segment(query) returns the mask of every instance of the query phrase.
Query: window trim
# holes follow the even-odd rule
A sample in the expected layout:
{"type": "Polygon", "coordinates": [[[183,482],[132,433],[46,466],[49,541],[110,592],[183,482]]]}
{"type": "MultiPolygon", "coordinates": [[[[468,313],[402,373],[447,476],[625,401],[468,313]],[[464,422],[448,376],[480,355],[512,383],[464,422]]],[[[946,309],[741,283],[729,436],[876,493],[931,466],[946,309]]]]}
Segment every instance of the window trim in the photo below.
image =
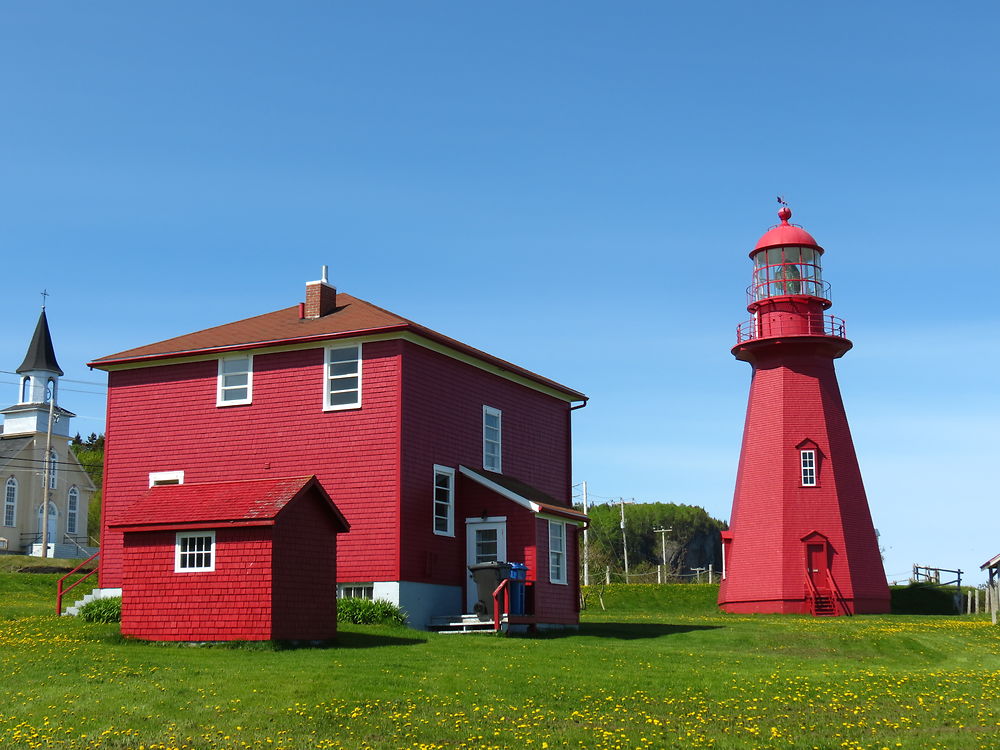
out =
{"type": "Polygon", "coordinates": [[[374,600],[374,582],[366,582],[356,583],[342,583],[337,585],[337,599],[352,598],[360,598],[370,600],[374,600]],[[357,596],[358,592],[362,593],[362,596],[357,596]]]}
{"type": "Polygon", "coordinates": [[[72,485],[67,492],[67,505],[66,534],[78,534],[79,503],[80,493],[77,485],[72,485]]]}
{"type": "Polygon", "coordinates": [[[330,346],[324,348],[323,387],[323,411],[337,411],[361,408],[362,402],[363,376],[362,343],[330,346]],[[356,355],[354,360],[357,364],[356,373],[336,376],[330,376],[331,364],[330,358],[333,351],[355,349],[356,355]],[[357,377],[357,389],[347,389],[336,392],[341,393],[348,393],[352,390],[356,390],[357,397],[354,402],[342,404],[331,404],[330,400],[331,394],[331,381],[351,377],[357,377]]]}
{"type": "Polygon", "coordinates": [[[435,535],[451,537],[455,537],[455,526],[454,522],[455,510],[455,490],[456,470],[450,467],[435,464],[433,468],[434,480],[432,491],[432,530],[435,535]],[[447,510],[445,517],[447,529],[443,530],[438,529],[438,520],[442,517],[438,515],[438,506],[439,502],[437,496],[439,475],[448,476],[448,487],[447,510]]]}
{"type": "Polygon", "coordinates": [[[237,354],[218,358],[217,389],[217,407],[224,407],[240,405],[247,405],[252,403],[253,385],[253,355],[248,353],[237,354]],[[239,359],[247,359],[247,384],[240,386],[225,386],[224,381],[225,375],[237,375],[245,372],[224,373],[225,362],[239,359]],[[246,388],[246,397],[242,399],[228,400],[223,399],[224,392],[228,390],[235,390],[241,388],[246,388]]]}
{"type": "Polygon", "coordinates": [[[148,477],[149,487],[180,484],[184,484],[184,470],[172,470],[170,471],[149,472],[148,477]]]}
{"type": "Polygon", "coordinates": [[[817,486],[817,451],[814,449],[800,449],[800,481],[802,487],[813,487],[817,486]]]}
{"type": "Polygon", "coordinates": [[[215,572],[216,556],[216,530],[200,530],[198,531],[177,531],[175,537],[174,573],[182,573],[215,572]],[[182,559],[184,555],[204,554],[204,551],[190,550],[182,551],[182,540],[191,538],[210,538],[208,552],[211,562],[206,566],[190,567],[186,566],[182,567],[182,559]]]}
{"type": "Polygon", "coordinates": [[[549,578],[550,583],[564,585],[568,584],[567,566],[568,562],[567,551],[567,524],[563,522],[548,520],[548,527],[549,578]],[[557,528],[561,531],[558,536],[553,535],[553,528],[557,528]],[[553,543],[555,539],[559,540],[561,548],[557,548],[553,543]],[[558,559],[558,566],[553,563],[554,559],[558,559]],[[560,571],[558,576],[555,572],[557,566],[560,571]]]}
{"type": "Polygon", "coordinates": [[[502,439],[503,435],[502,426],[502,410],[483,404],[482,419],[482,430],[483,444],[482,448],[483,468],[488,471],[492,471],[498,473],[502,473],[502,439]],[[487,425],[486,420],[488,416],[496,417],[497,421],[496,431],[497,435],[496,440],[490,440],[487,436],[487,425]],[[496,444],[496,460],[495,465],[488,465],[487,460],[488,456],[487,451],[487,444],[496,444]]]}
{"type": "Polygon", "coordinates": [[[17,527],[17,507],[19,484],[17,480],[14,476],[10,476],[6,481],[4,487],[4,526],[9,527],[17,527]],[[9,519],[12,523],[6,523],[9,519]]]}

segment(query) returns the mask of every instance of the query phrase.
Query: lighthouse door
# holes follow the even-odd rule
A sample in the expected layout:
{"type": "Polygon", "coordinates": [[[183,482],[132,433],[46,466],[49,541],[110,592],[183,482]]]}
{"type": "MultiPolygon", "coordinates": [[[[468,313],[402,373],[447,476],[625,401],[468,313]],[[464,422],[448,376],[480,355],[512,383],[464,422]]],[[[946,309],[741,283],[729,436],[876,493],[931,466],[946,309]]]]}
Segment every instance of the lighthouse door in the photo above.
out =
{"type": "Polygon", "coordinates": [[[826,586],[826,570],[827,566],[826,553],[826,544],[813,542],[807,544],[807,572],[814,587],[818,589],[826,586]]]}

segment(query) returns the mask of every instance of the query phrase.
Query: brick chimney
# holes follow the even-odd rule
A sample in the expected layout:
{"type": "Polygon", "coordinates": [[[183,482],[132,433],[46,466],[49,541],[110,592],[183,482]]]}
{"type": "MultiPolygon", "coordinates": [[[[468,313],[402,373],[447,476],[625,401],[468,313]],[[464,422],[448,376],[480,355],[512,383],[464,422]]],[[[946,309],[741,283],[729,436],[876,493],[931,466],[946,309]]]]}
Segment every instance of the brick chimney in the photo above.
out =
{"type": "Polygon", "coordinates": [[[322,276],[321,280],[306,282],[306,300],[304,304],[304,318],[311,319],[322,317],[336,311],[337,289],[328,282],[328,268],[325,264],[322,268],[322,276]]]}

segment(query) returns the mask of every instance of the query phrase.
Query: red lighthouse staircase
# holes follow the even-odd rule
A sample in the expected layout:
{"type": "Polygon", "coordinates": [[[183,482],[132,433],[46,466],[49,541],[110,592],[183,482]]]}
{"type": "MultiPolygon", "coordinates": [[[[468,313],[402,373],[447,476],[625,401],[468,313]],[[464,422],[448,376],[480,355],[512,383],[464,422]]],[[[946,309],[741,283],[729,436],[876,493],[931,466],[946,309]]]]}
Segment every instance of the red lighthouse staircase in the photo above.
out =
{"type": "Polygon", "coordinates": [[[821,260],[824,250],[804,228],[788,223],[792,212],[784,206],[778,214],[782,222],[765,233],[751,252],[754,279],[748,290],[748,310],[753,318],[739,326],[733,356],[752,365],[753,371],[729,531],[724,534],[724,569],[718,604],[728,612],[806,613],[823,616],[889,611],[889,595],[872,520],[833,364],[853,346],[846,336],[844,321],[826,313],[831,306],[829,285],[822,277],[821,260]]]}

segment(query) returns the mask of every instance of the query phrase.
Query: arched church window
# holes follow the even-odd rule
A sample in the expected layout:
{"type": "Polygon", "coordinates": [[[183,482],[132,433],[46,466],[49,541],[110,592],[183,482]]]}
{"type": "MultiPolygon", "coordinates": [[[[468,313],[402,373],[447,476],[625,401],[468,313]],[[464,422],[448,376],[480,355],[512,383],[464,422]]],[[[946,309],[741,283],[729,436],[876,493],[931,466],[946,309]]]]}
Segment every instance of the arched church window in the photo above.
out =
{"type": "Polygon", "coordinates": [[[18,481],[12,476],[7,479],[5,487],[4,508],[4,526],[12,527],[16,525],[16,515],[18,488],[18,481]]]}

